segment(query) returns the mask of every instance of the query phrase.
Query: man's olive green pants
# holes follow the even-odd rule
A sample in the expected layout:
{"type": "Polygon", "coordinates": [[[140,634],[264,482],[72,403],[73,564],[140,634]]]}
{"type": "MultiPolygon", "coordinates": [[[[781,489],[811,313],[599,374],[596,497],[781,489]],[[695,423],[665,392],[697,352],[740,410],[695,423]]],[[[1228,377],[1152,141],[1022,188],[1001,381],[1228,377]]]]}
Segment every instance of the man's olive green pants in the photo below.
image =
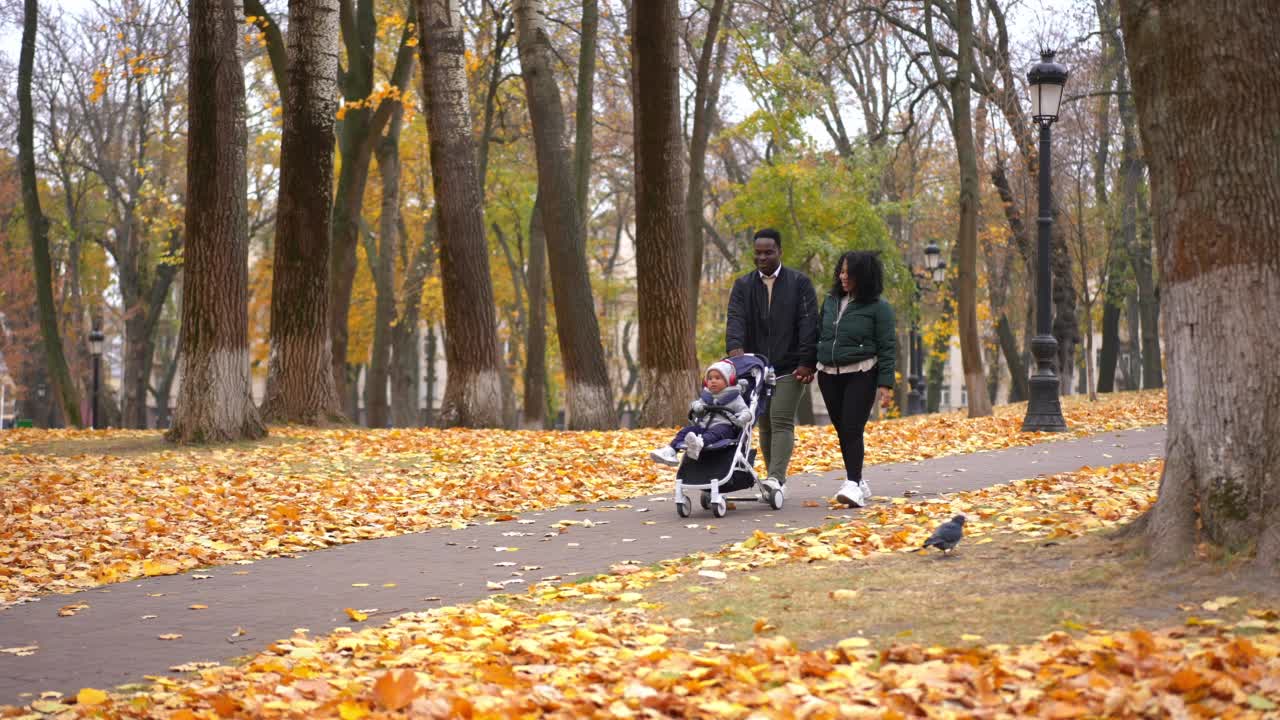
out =
{"type": "Polygon", "coordinates": [[[794,446],[794,430],[797,410],[804,393],[808,391],[808,386],[801,383],[792,375],[786,375],[778,378],[768,410],[759,420],[760,434],[760,445],[767,468],[766,476],[775,478],[780,482],[785,482],[788,468],[794,446]]]}

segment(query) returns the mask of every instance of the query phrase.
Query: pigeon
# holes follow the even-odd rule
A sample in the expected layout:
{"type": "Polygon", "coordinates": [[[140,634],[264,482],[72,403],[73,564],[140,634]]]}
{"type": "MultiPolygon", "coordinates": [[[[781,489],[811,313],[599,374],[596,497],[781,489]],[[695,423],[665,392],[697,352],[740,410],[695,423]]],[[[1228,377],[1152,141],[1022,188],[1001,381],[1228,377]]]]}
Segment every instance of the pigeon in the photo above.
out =
{"type": "Polygon", "coordinates": [[[958,514],[948,521],[939,526],[925,542],[921,549],[932,547],[938,548],[944,552],[948,552],[958,545],[963,536],[963,527],[966,520],[965,516],[958,514]]]}

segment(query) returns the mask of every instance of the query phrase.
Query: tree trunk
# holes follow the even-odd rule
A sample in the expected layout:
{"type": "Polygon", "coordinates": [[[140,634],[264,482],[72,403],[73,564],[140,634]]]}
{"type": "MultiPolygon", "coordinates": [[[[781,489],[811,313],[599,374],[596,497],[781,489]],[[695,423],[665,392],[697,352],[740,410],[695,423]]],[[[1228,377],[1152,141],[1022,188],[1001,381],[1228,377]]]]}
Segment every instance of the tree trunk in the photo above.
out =
{"type": "MultiPolygon", "coordinates": [[[[498,223],[494,222],[491,227],[508,267],[514,296],[507,319],[509,341],[505,343],[507,354],[501,367],[502,394],[504,399],[503,420],[503,427],[517,427],[519,411],[514,401],[515,391],[515,369],[519,364],[519,343],[514,340],[524,335],[526,326],[525,285],[525,274],[522,248],[518,257],[507,240],[506,234],[498,223]]],[[[521,233],[518,237],[518,245],[523,246],[523,237],[521,233]]]]}
{"type": "Polygon", "coordinates": [[[1001,376],[1002,376],[1000,360],[1001,354],[1001,349],[997,346],[987,348],[987,354],[986,358],[987,366],[987,386],[989,402],[994,406],[999,395],[1001,376]]]}
{"type": "Polygon", "coordinates": [[[1011,379],[1011,383],[1008,401],[1012,403],[1025,401],[1029,398],[1028,375],[1028,369],[1023,360],[1023,356],[1019,347],[1016,336],[1005,313],[1001,313],[998,318],[996,329],[1001,351],[1009,368],[1011,379]]]}
{"type": "Polygon", "coordinates": [[[1141,388],[1142,362],[1142,356],[1140,332],[1141,316],[1136,288],[1126,299],[1126,320],[1128,340],[1130,350],[1128,363],[1126,371],[1127,390],[1137,390],[1141,388]]]}
{"type": "Polygon", "coordinates": [[[420,47],[433,184],[437,205],[439,247],[446,330],[447,385],[440,420],[445,426],[494,427],[501,425],[503,407],[494,303],[480,182],[470,113],[466,69],[466,48],[456,0],[419,0],[422,39],[420,47]]]}
{"type": "MultiPolygon", "coordinates": [[[[1110,219],[1106,223],[1109,238],[1108,263],[1103,301],[1102,341],[1097,370],[1097,382],[1093,392],[1113,392],[1119,340],[1120,304],[1123,300],[1123,259],[1126,247],[1124,218],[1136,186],[1130,187],[1130,162],[1136,158],[1132,132],[1126,132],[1121,151],[1121,220],[1119,224],[1110,219]]],[[[1120,36],[1117,11],[1112,0],[1097,0],[1095,4],[1103,50],[1105,75],[1109,83],[1114,80],[1118,93],[1123,94],[1129,90],[1123,64],[1123,43],[1120,36]]],[[[1107,217],[1114,218],[1108,191],[1108,159],[1110,152],[1112,129],[1110,110],[1112,98],[1108,95],[1099,99],[1097,119],[1098,145],[1094,156],[1093,175],[1097,207],[1108,208],[1107,217]]],[[[1133,120],[1128,117],[1130,129],[1133,120]]],[[[1126,96],[1121,102],[1129,103],[1126,96]]]]}
{"type": "Polygon", "coordinates": [[[124,351],[122,370],[122,425],[127,428],[144,429],[149,427],[147,408],[147,400],[154,352],[145,305],[140,299],[130,303],[126,298],[126,308],[132,308],[134,312],[126,312],[124,351]]]}
{"type": "Polygon", "coordinates": [[[171,427],[173,420],[169,413],[169,403],[172,396],[173,386],[179,368],[181,357],[179,344],[180,338],[179,333],[169,333],[162,338],[165,342],[159,343],[164,349],[162,363],[163,371],[159,381],[152,391],[152,395],[155,401],[157,410],[156,424],[158,429],[167,429],[171,427]]]}
{"type": "Polygon", "coordinates": [[[1138,230],[1132,258],[1135,276],[1138,287],[1138,307],[1141,320],[1142,376],[1144,389],[1156,389],[1164,387],[1161,348],[1159,338],[1160,301],[1152,274],[1153,220],[1145,195],[1139,193],[1137,197],[1137,214],[1138,230]]]}
{"type": "Polygon", "coordinates": [[[212,0],[193,4],[190,9],[188,136],[182,324],[179,352],[182,380],[173,424],[165,439],[175,443],[204,443],[259,439],[267,434],[252,397],[248,342],[248,283],[247,142],[245,88],[240,49],[243,11],[239,0],[212,0]]]}
{"type": "Polygon", "coordinates": [[[638,423],[645,426],[669,426],[683,422],[689,399],[697,387],[697,360],[689,307],[689,287],[685,255],[687,237],[680,114],[678,31],[679,21],[677,0],[654,0],[633,5],[630,29],[632,46],[636,209],[636,252],[641,384],[645,398],[638,423]]]}
{"type": "MultiPolygon", "coordinates": [[[[928,412],[932,413],[940,411],[942,386],[946,381],[946,366],[950,351],[950,338],[946,333],[938,332],[928,357],[930,362],[927,373],[927,391],[926,400],[928,412]]],[[[948,327],[953,320],[956,308],[952,298],[957,281],[953,278],[951,282],[952,295],[944,295],[938,325],[942,327],[948,327]]]]}
{"type": "MultiPolygon", "coordinates": [[[[590,197],[589,188],[592,159],[592,142],[594,123],[594,78],[598,29],[598,0],[583,0],[582,12],[575,122],[575,141],[573,163],[576,186],[575,195],[577,200],[584,237],[589,237],[587,230],[590,213],[590,197]]],[[[526,402],[526,412],[530,405],[526,402]]]]}
{"type": "Polygon", "coordinates": [[[435,325],[427,325],[424,341],[425,348],[424,353],[425,374],[424,381],[424,409],[423,424],[428,427],[435,427],[439,425],[439,417],[435,410],[437,392],[438,376],[436,368],[438,356],[438,333],[435,325]]]}
{"type": "Polygon", "coordinates": [[[713,122],[716,113],[727,48],[727,34],[720,36],[720,26],[725,14],[726,0],[714,0],[708,19],[706,32],[697,62],[691,136],[689,146],[689,174],[685,209],[687,220],[689,298],[688,305],[691,328],[697,328],[697,309],[702,276],[704,243],[704,197],[706,154],[713,122]],[[714,75],[712,66],[713,56],[715,60],[714,75]]]}
{"type": "Polygon", "coordinates": [[[387,427],[390,420],[390,408],[388,394],[393,326],[396,322],[396,307],[394,279],[399,230],[400,176],[401,172],[399,150],[402,110],[398,107],[394,112],[386,135],[378,143],[377,158],[382,185],[382,194],[376,252],[370,255],[375,288],[375,305],[374,332],[369,368],[365,384],[365,403],[368,413],[368,426],[375,428],[387,427]]]}
{"type": "Polygon", "coordinates": [[[564,149],[565,123],[558,89],[552,74],[550,41],[541,25],[537,0],[517,0],[515,8],[519,53],[533,129],[538,169],[538,189],[545,231],[558,334],[566,382],[566,428],[572,430],[610,429],[618,425],[599,331],[586,260],[586,248],[568,155],[564,149]]]}
{"type": "Polygon", "coordinates": [[[288,101],[284,108],[271,301],[270,354],[266,396],[262,407],[266,421],[312,425],[343,421],[341,403],[330,365],[333,351],[329,334],[329,240],[332,200],[334,114],[336,110],[339,8],[338,0],[292,0],[288,28],[288,101]]]}
{"type": "Polygon", "coordinates": [[[38,18],[37,0],[24,0],[22,44],[20,54],[18,80],[19,112],[19,160],[24,210],[32,249],[39,321],[45,357],[52,377],[53,385],[64,414],[70,424],[78,427],[82,425],[79,409],[79,398],[64,354],[54,305],[51,262],[48,237],[48,223],[40,206],[34,151],[34,114],[31,91],[38,18]]]}
{"type": "Polygon", "coordinates": [[[1117,367],[1119,338],[1119,325],[1122,297],[1118,297],[1117,280],[1109,272],[1108,285],[1104,301],[1102,320],[1102,343],[1098,360],[1097,392],[1108,393],[1115,391],[1115,375],[1117,367]]]}
{"type": "Polygon", "coordinates": [[[1072,263],[1066,240],[1065,224],[1055,202],[1053,213],[1054,223],[1050,244],[1051,254],[1051,282],[1054,310],[1052,333],[1059,343],[1057,360],[1061,393],[1066,395],[1073,393],[1075,378],[1075,360],[1080,333],[1076,302],[1077,298],[1072,277],[1072,263]]]}
{"type": "MultiPolygon", "coordinates": [[[[1163,377],[1159,347],[1157,318],[1158,312],[1151,264],[1152,250],[1149,214],[1146,210],[1146,199],[1140,190],[1143,179],[1143,159],[1137,144],[1137,120],[1133,101],[1129,93],[1130,73],[1122,70],[1118,76],[1117,93],[1117,106],[1122,125],[1122,151],[1121,170],[1122,214],[1121,230],[1124,246],[1133,269],[1138,292],[1138,304],[1142,336],[1141,358],[1144,366],[1143,378],[1146,388],[1163,388],[1163,377]]],[[[1136,344],[1130,347],[1136,358],[1139,349],[1136,344]]],[[[1119,46],[1119,38],[1112,41],[1119,46]]]]}
{"type": "Polygon", "coordinates": [[[1092,402],[1097,400],[1097,391],[1094,382],[1094,359],[1093,320],[1091,304],[1086,304],[1085,309],[1085,354],[1083,368],[1085,374],[1083,380],[1085,391],[1092,402]]]}
{"type": "Polygon", "coordinates": [[[979,207],[979,182],[973,128],[971,78],[973,70],[973,31],[972,8],[970,0],[958,0],[956,5],[958,48],[959,59],[951,92],[953,109],[953,133],[960,170],[959,221],[957,244],[959,259],[957,310],[962,363],[968,395],[968,415],[972,418],[992,415],[992,409],[986,386],[977,316],[977,218],[979,207]]]}
{"type": "Polygon", "coordinates": [[[244,5],[245,14],[259,19],[258,24],[263,30],[263,36],[266,42],[269,63],[276,83],[282,106],[287,104],[286,100],[288,87],[287,71],[288,63],[288,56],[283,36],[278,24],[266,9],[261,0],[245,0],[244,5]]]}
{"type": "Polygon", "coordinates": [[[363,140],[369,136],[367,110],[347,112],[338,131],[338,142],[341,152],[331,223],[331,245],[328,251],[329,271],[328,331],[332,347],[330,357],[332,381],[336,396],[340,398],[340,410],[354,421],[358,415],[355,394],[348,391],[348,385],[355,382],[349,360],[349,305],[356,267],[356,248],[360,235],[360,224],[369,169],[370,155],[360,153],[357,148],[364,145],[363,140]]]}
{"type": "Polygon", "coordinates": [[[1280,570],[1280,415],[1280,374],[1275,371],[1280,342],[1273,323],[1280,311],[1280,143],[1276,142],[1275,119],[1280,112],[1280,84],[1273,73],[1258,72],[1260,60],[1275,58],[1280,21],[1270,0],[1223,0],[1187,3],[1122,0],[1120,4],[1142,139],[1150,167],[1151,196],[1163,282],[1162,319],[1169,334],[1169,421],[1166,464],[1156,504],[1140,522],[1154,563],[1188,560],[1202,538],[1232,551],[1255,550],[1255,563],[1268,574],[1280,570]],[[1206,112],[1205,108],[1236,108],[1238,112],[1206,112]]]}
{"type": "Polygon", "coordinates": [[[944,346],[940,350],[943,354],[942,357],[930,356],[926,375],[926,412],[931,413],[939,412],[941,405],[941,391],[945,378],[945,354],[947,350],[944,343],[935,343],[933,350],[939,353],[939,344],[944,346]]]}
{"type": "MultiPolygon", "coordinates": [[[[391,414],[393,427],[417,427],[423,423],[419,410],[419,392],[422,382],[418,344],[422,334],[419,329],[420,308],[425,280],[429,275],[434,261],[435,233],[435,220],[433,216],[427,223],[419,249],[409,264],[402,287],[403,306],[391,332],[392,376],[391,414]]],[[[401,243],[407,243],[407,232],[401,217],[399,225],[401,243]]]]}
{"type": "MultiPolygon", "coordinates": [[[[384,127],[401,105],[400,95],[392,93],[380,100],[376,108],[349,106],[345,108],[338,132],[338,142],[341,159],[333,209],[329,263],[329,332],[332,343],[332,372],[337,395],[353,415],[359,400],[354,392],[347,389],[358,374],[347,364],[350,302],[355,273],[362,212],[371,159],[384,127]]],[[[374,91],[375,58],[378,40],[377,23],[372,0],[356,0],[355,5],[339,3],[351,10],[339,14],[346,62],[341,78],[342,97],[349,103],[366,101],[374,91]]],[[[415,38],[418,14],[413,0],[401,36],[390,81],[392,87],[402,92],[407,88],[412,73],[414,52],[410,41],[415,38]]]]}
{"type": "Polygon", "coordinates": [[[524,373],[524,395],[521,427],[533,429],[545,429],[548,416],[547,396],[546,327],[546,239],[542,218],[541,196],[537,194],[530,220],[527,276],[528,292],[528,321],[526,327],[526,359],[524,373]]]}
{"type": "MultiPolygon", "coordinates": [[[[1029,278],[1034,280],[1034,271],[1031,241],[1010,184],[1003,159],[998,157],[990,173],[992,181],[1000,196],[1003,208],[1013,239],[1029,278]]],[[[1025,401],[1029,396],[1028,355],[1025,344],[1019,348],[1016,335],[1005,313],[1001,313],[996,329],[998,338],[1009,368],[1012,380],[1009,401],[1014,402],[1025,401]]],[[[1031,328],[1033,306],[1028,305],[1027,328],[1031,328]]],[[[1028,339],[1034,332],[1028,332],[1024,334],[1028,339]]],[[[995,303],[993,297],[993,304],[1001,307],[1004,303],[995,303]]]]}

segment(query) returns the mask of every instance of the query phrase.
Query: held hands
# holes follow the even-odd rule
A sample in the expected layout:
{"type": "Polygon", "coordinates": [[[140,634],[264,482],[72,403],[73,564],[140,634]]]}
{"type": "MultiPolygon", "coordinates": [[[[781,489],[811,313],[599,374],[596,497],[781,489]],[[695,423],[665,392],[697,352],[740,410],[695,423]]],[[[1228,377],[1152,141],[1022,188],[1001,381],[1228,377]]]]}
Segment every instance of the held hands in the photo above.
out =
{"type": "Polygon", "coordinates": [[[808,384],[812,382],[815,376],[814,369],[804,366],[800,366],[792,373],[796,380],[802,384],[808,384]]]}
{"type": "Polygon", "coordinates": [[[882,386],[878,388],[878,399],[879,403],[882,408],[888,408],[891,404],[893,397],[892,389],[882,386]]]}

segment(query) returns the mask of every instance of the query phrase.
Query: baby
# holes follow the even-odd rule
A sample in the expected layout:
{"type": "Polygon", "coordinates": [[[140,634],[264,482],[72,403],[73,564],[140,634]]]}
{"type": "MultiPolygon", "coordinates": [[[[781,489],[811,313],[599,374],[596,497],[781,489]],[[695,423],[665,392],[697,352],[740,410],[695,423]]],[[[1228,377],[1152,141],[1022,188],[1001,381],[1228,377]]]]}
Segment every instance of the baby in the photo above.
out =
{"type": "Polygon", "coordinates": [[[653,451],[650,456],[654,461],[669,465],[678,465],[678,450],[683,448],[689,459],[697,461],[703,448],[719,441],[736,437],[739,429],[746,426],[751,419],[751,412],[736,385],[736,375],[733,364],[725,359],[709,365],[704,376],[704,388],[699,397],[691,403],[689,416],[692,424],[681,429],[669,445],[653,451]]]}

